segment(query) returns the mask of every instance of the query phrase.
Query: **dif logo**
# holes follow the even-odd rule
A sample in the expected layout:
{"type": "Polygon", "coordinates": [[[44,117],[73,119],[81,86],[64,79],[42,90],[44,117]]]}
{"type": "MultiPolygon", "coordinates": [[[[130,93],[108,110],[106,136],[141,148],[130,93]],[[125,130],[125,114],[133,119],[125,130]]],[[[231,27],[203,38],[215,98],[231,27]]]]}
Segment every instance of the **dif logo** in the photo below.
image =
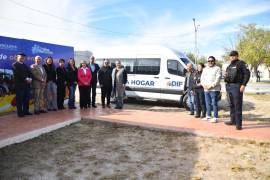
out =
{"type": "Polygon", "coordinates": [[[184,84],[182,83],[184,82],[179,81],[168,81],[167,84],[167,86],[174,87],[179,87],[184,84]]]}

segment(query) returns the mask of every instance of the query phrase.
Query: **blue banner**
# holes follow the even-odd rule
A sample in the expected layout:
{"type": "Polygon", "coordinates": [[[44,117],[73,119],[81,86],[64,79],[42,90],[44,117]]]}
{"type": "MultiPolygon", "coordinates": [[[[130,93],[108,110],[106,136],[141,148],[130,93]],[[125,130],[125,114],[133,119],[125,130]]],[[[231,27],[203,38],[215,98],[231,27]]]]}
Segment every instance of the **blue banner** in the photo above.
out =
{"type": "Polygon", "coordinates": [[[38,55],[42,57],[44,63],[45,58],[49,57],[49,56],[53,57],[55,63],[57,68],[58,60],[61,58],[65,59],[66,64],[69,58],[74,58],[74,48],[69,46],[65,46],[47,43],[29,40],[6,37],[0,36],[0,113],[14,111],[15,109],[15,97],[14,92],[15,94],[13,83],[13,78],[12,65],[16,60],[16,56],[18,52],[22,52],[26,54],[26,58],[25,63],[29,66],[34,63],[34,57],[38,55]]]}

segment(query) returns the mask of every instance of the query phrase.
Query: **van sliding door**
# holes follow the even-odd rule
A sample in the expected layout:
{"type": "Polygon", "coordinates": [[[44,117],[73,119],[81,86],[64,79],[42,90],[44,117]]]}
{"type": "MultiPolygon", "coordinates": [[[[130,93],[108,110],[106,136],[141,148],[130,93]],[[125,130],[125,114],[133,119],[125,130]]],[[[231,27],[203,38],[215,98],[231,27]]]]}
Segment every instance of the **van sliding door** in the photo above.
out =
{"type": "Polygon", "coordinates": [[[160,79],[160,69],[161,59],[159,58],[153,58],[153,56],[148,58],[144,56],[139,56],[141,57],[137,57],[135,67],[135,77],[134,81],[128,83],[135,84],[134,89],[137,95],[137,96],[145,98],[155,98],[159,99],[160,97],[161,88],[160,79]]]}

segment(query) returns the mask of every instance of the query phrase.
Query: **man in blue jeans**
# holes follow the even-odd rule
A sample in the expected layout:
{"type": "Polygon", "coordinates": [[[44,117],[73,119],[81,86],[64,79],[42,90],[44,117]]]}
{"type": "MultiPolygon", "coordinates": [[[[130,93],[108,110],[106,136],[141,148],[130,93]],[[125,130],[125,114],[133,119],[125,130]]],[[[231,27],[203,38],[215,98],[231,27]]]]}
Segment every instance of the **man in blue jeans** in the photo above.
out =
{"type": "Polygon", "coordinates": [[[190,62],[188,65],[187,63],[187,70],[185,82],[185,86],[184,89],[187,90],[188,101],[188,105],[190,110],[190,115],[194,115],[195,105],[194,99],[195,101],[194,95],[193,88],[195,72],[193,68],[193,66],[190,62]]]}
{"type": "Polygon", "coordinates": [[[201,76],[201,83],[204,89],[205,95],[206,108],[207,112],[207,116],[201,120],[209,121],[208,120],[213,123],[214,123],[218,122],[218,98],[220,94],[221,88],[220,82],[221,78],[221,69],[216,64],[216,60],[214,56],[210,56],[208,59],[208,65],[204,70],[201,76]],[[213,117],[212,119],[211,112],[213,109],[213,117]]]}

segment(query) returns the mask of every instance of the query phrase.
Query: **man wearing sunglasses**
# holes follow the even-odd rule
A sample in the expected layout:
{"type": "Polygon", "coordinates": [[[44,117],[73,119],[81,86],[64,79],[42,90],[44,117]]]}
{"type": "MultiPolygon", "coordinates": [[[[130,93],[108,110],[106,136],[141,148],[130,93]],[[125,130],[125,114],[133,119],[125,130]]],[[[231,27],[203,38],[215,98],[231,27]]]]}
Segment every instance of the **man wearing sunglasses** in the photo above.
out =
{"type": "Polygon", "coordinates": [[[208,120],[213,123],[216,123],[218,120],[218,98],[220,94],[221,88],[220,82],[221,78],[221,69],[216,64],[216,60],[214,56],[210,56],[208,59],[208,65],[204,70],[202,73],[201,78],[201,85],[203,86],[205,94],[205,100],[206,104],[207,116],[201,120],[209,121],[208,120]],[[211,118],[211,112],[213,109],[213,118],[211,118]]]}
{"type": "Polygon", "coordinates": [[[224,123],[227,125],[236,125],[236,130],[241,130],[242,128],[242,109],[243,97],[243,93],[248,82],[250,78],[250,72],[247,65],[244,61],[238,59],[239,55],[237,51],[231,51],[229,55],[230,57],[231,62],[229,66],[227,67],[225,75],[226,89],[227,92],[229,96],[230,102],[230,121],[224,123]]]}

